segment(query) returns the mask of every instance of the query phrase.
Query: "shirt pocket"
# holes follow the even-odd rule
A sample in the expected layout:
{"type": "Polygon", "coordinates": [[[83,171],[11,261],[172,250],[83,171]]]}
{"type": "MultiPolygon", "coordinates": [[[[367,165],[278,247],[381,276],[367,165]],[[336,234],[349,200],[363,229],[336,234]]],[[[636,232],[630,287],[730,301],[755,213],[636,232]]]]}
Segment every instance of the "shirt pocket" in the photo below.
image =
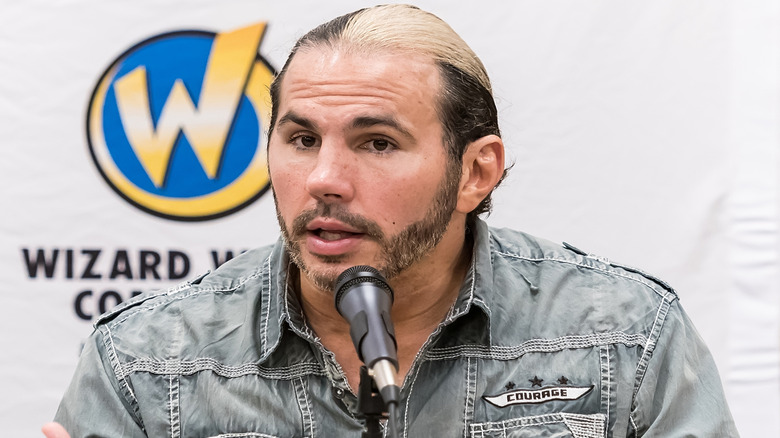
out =
{"type": "Polygon", "coordinates": [[[605,434],[606,415],[596,414],[589,415],[569,413],[555,413],[542,415],[512,419],[494,422],[476,423],[470,425],[470,438],[518,438],[543,437],[562,438],[568,437],[577,438],[603,438],[605,434]]]}

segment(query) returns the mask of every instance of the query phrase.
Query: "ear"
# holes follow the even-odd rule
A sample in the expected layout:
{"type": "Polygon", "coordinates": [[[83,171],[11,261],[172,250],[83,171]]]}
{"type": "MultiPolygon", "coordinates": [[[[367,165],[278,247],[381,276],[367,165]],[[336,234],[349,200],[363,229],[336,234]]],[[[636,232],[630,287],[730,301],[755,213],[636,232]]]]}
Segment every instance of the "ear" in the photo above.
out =
{"type": "Polygon", "coordinates": [[[458,202],[456,207],[457,211],[466,214],[474,210],[499,182],[504,172],[504,147],[502,139],[495,135],[489,135],[480,138],[468,144],[463,155],[462,166],[462,173],[460,182],[458,202]]]}

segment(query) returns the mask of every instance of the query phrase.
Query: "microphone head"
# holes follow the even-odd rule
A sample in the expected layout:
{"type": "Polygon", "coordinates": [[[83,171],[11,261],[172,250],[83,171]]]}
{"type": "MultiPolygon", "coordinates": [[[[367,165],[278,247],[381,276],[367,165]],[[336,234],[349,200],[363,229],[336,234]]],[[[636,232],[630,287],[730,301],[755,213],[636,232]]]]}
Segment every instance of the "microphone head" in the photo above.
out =
{"type": "Polygon", "coordinates": [[[387,283],[387,281],[381,273],[376,269],[370,266],[364,265],[358,265],[347,269],[340,274],[336,281],[334,289],[336,291],[334,300],[337,310],[341,313],[340,303],[345,293],[351,289],[355,285],[363,283],[371,283],[377,286],[387,292],[390,298],[391,304],[394,300],[394,292],[387,283]]]}
{"type": "Polygon", "coordinates": [[[338,312],[350,324],[350,335],[359,357],[368,367],[372,368],[377,361],[384,359],[388,360],[398,369],[397,348],[393,324],[390,314],[394,296],[393,292],[386,280],[377,269],[369,266],[355,266],[343,272],[337,279],[335,289],[335,305],[338,312]]]}

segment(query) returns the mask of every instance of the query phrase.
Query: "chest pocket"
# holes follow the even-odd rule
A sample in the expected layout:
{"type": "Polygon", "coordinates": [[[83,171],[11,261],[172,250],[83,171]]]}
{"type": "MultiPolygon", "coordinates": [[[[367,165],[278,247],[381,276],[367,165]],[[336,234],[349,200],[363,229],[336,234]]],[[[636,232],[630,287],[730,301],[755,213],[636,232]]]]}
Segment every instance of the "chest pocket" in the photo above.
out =
{"type": "Polygon", "coordinates": [[[541,436],[559,438],[569,437],[578,438],[603,438],[605,434],[605,427],[606,417],[602,414],[587,415],[568,413],[557,413],[507,420],[498,422],[478,423],[470,425],[470,437],[475,438],[528,438],[541,436]]]}

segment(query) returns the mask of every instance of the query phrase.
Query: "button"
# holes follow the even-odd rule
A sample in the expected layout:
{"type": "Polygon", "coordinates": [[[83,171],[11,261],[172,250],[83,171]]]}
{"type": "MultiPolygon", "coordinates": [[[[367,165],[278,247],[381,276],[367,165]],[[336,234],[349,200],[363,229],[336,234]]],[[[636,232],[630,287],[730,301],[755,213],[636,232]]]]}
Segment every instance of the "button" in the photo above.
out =
{"type": "Polygon", "coordinates": [[[335,398],[340,400],[344,398],[346,393],[347,392],[343,389],[338,387],[333,387],[332,389],[332,393],[335,398]]]}

